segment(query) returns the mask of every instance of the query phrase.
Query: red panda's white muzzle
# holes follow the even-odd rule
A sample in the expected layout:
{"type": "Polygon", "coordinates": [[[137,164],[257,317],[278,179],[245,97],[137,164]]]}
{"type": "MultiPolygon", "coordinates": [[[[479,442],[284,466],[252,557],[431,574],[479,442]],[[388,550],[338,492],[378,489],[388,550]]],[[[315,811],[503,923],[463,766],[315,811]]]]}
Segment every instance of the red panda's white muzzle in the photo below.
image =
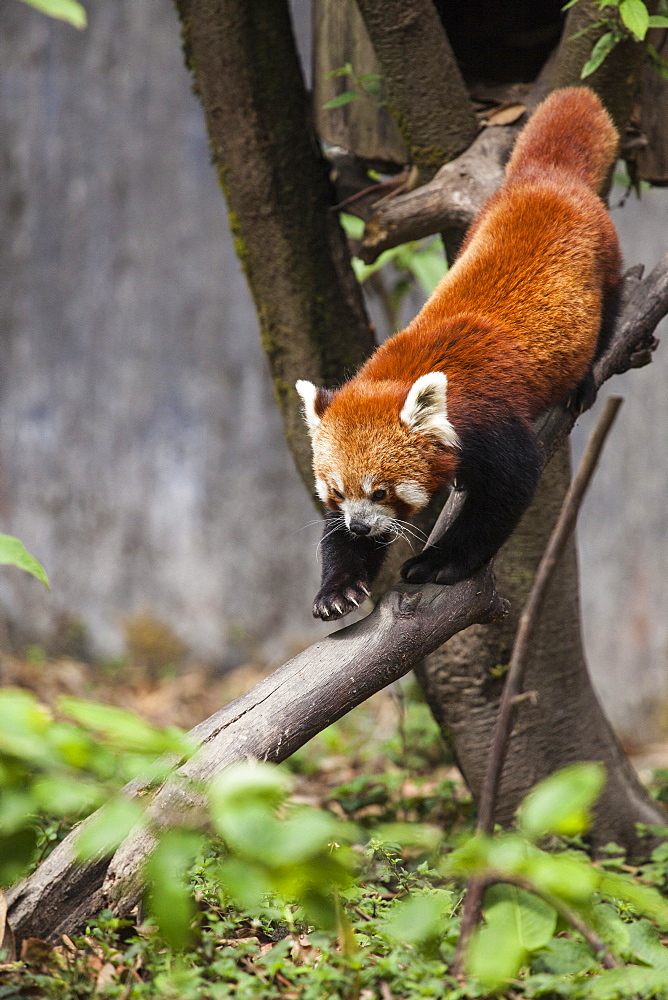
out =
{"type": "Polygon", "coordinates": [[[372,502],[366,499],[347,499],[341,502],[340,507],[348,530],[355,535],[372,537],[385,534],[393,529],[393,521],[396,516],[395,511],[390,507],[372,502]]]}

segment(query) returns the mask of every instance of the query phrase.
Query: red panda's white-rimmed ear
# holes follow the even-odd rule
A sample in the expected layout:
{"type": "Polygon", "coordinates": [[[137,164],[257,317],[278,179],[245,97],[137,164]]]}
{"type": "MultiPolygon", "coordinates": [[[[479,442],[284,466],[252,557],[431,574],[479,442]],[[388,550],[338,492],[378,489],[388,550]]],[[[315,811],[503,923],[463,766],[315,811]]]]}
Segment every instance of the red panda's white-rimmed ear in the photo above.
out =
{"type": "Polygon", "coordinates": [[[316,387],[313,383],[305,380],[297,380],[296,389],[303,402],[303,414],[311,437],[320,423],[322,415],[334,396],[334,390],[316,387]]]}
{"type": "Polygon", "coordinates": [[[314,384],[306,380],[298,380],[295,385],[297,391],[302,400],[303,408],[303,415],[310,433],[312,436],[321,421],[316,411],[316,398],[318,390],[314,384]]]}
{"type": "Polygon", "coordinates": [[[432,372],[419,377],[412,385],[400,414],[400,420],[416,433],[432,434],[449,447],[458,447],[460,442],[454,427],[448,418],[447,405],[447,376],[440,372],[432,372]]]}

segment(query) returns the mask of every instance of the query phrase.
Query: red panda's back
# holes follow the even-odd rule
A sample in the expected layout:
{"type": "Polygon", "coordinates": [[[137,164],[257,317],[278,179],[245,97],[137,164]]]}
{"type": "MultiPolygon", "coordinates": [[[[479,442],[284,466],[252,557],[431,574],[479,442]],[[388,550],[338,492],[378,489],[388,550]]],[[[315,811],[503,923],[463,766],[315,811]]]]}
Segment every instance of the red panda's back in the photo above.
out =
{"type": "Polygon", "coordinates": [[[474,221],[457,260],[411,325],[381,346],[360,373],[367,378],[411,378],[434,369],[447,373],[453,402],[468,388],[496,399],[504,392],[527,416],[533,416],[574,390],[585,376],[595,354],[605,303],[614,298],[619,283],[621,260],[615,228],[593,186],[607,169],[616,150],[616,134],[597,97],[582,87],[556,92],[539,108],[519,139],[509,165],[509,175],[500,190],[488,201],[474,221]],[[573,141],[569,147],[569,122],[573,141]]]}

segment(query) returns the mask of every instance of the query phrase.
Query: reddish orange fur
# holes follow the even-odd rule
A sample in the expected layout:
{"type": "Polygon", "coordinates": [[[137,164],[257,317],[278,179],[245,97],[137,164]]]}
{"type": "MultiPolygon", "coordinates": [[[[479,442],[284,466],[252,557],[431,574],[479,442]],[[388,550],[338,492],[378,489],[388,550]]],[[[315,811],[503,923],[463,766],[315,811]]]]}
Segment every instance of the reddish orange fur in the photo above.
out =
{"type": "Polygon", "coordinates": [[[566,396],[583,379],[596,350],[603,296],[613,292],[619,280],[620,256],[616,232],[605,208],[588,181],[605,178],[617,146],[617,133],[595,94],[583,87],[556,91],[541,106],[521,134],[510,161],[503,186],[482,208],[456,261],[419,314],[405,330],[383,343],[351,382],[365,392],[368,380],[400,379],[407,388],[422,373],[438,370],[448,373],[448,409],[453,422],[471,406],[493,405],[500,397],[510,402],[514,410],[531,419],[566,396]],[[571,131],[574,120],[581,142],[573,144],[574,163],[567,162],[569,143],[561,143],[562,130],[571,131]]]}
{"type": "MultiPolygon", "coordinates": [[[[434,463],[434,451],[426,440],[399,425],[398,415],[410,385],[423,373],[442,370],[448,377],[448,414],[456,428],[474,416],[492,422],[496,413],[509,407],[520,416],[530,420],[571,393],[586,374],[596,350],[604,297],[617,289],[621,259],[615,229],[592,184],[601,185],[614,159],[618,135],[597,97],[585,87],[557,91],[542,103],[519,137],[502,186],[476,217],[458,258],[410,326],[381,345],[354,378],[337,391],[324,413],[320,441],[334,433],[339,444],[345,443],[345,464],[355,465],[356,441],[363,445],[365,469],[423,464],[411,453],[415,449],[434,463]],[[370,464],[369,441],[374,442],[370,464]]],[[[432,472],[414,476],[428,488],[445,473],[446,458],[440,457],[432,472]]],[[[414,468],[403,477],[413,478],[414,468]]]]}

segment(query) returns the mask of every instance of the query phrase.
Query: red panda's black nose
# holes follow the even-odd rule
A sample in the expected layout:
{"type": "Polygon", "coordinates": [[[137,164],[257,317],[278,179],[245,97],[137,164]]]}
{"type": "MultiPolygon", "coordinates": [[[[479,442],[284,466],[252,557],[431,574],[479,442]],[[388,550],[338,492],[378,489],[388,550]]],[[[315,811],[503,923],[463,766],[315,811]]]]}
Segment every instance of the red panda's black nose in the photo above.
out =
{"type": "Polygon", "coordinates": [[[363,536],[369,534],[371,529],[369,525],[363,522],[356,520],[351,520],[349,526],[349,530],[354,534],[363,536]]]}

